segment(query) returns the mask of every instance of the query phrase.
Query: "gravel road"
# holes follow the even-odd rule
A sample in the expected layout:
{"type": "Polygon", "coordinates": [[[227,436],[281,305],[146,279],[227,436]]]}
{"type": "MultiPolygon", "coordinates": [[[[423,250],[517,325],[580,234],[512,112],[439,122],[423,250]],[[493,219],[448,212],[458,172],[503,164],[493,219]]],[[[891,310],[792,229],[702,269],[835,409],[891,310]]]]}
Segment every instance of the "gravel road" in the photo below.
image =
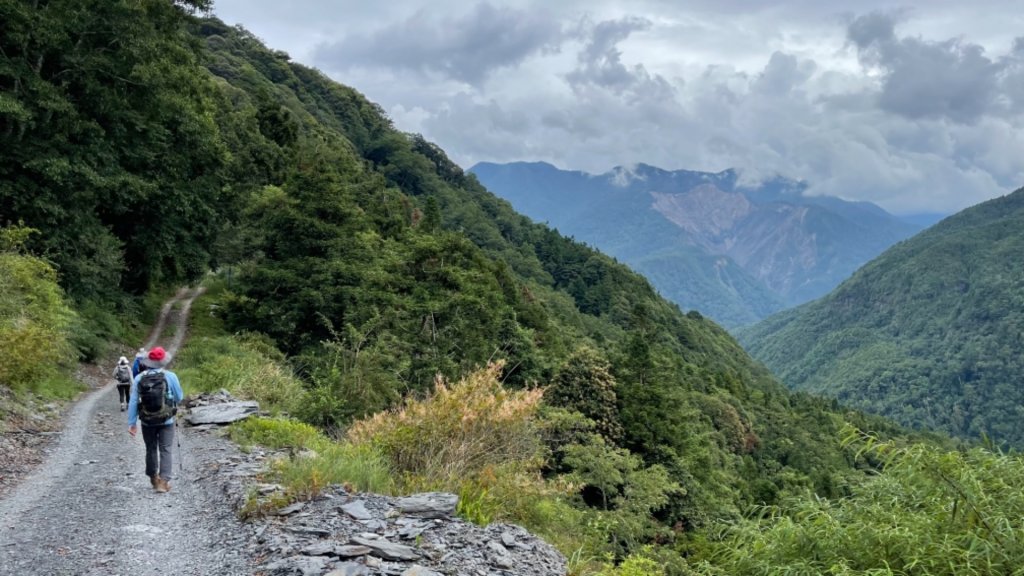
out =
{"type": "MultiPolygon", "coordinates": [[[[144,446],[140,435],[133,440],[127,433],[125,413],[120,412],[113,383],[91,382],[96,389],[82,397],[68,413],[64,430],[43,464],[0,501],[0,575],[92,576],[207,575],[243,575],[252,573],[244,548],[251,528],[239,522],[219,489],[202,481],[203,469],[237,450],[231,443],[215,434],[179,428],[180,449],[176,447],[175,476],[170,494],[155,494],[144,472],[144,446]]],[[[165,307],[166,321],[176,323],[172,352],[183,337],[188,307],[196,293],[184,291],[165,307]]],[[[163,330],[161,322],[154,333],[158,338],[163,330]]],[[[182,382],[187,394],[188,382],[182,382]]]]}

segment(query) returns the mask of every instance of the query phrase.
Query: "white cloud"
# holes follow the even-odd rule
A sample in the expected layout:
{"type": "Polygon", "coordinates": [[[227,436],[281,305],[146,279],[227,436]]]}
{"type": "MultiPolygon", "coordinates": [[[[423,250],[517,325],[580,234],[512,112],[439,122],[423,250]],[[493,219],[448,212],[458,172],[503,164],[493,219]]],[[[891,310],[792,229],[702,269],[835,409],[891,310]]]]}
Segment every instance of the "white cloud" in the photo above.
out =
{"type": "Polygon", "coordinates": [[[1016,0],[990,0],[968,4],[953,0],[910,0],[895,13],[887,0],[862,0],[853,14],[846,3],[803,0],[753,2],[739,0],[646,0],[624,3],[609,0],[550,2],[527,0],[470,5],[449,1],[336,2],[301,0],[285,5],[267,0],[218,0],[218,12],[231,23],[240,22],[271,44],[357,88],[387,109],[400,129],[423,133],[466,167],[478,161],[544,160],[565,168],[597,172],[641,162],[663,167],[716,171],[736,166],[748,181],[777,173],[809,181],[811,192],[874,201],[893,211],[953,211],[1024,185],[1024,39],[1014,44],[1024,27],[1024,17],[1016,0]]]}

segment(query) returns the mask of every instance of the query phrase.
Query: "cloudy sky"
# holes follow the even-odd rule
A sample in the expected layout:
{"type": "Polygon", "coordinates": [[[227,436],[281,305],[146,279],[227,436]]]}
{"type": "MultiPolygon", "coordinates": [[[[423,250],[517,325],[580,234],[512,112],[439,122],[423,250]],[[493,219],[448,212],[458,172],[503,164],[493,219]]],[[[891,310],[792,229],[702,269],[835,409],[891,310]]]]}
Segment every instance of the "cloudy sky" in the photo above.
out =
{"type": "Polygon", "coordinates": [[[272,46],[360,91],[384,107],[400,130],[420,133],[439,144],[464,168],[480,161],[544,160],[562,168],[602,173],[616,166],[642,162],[668,169],[719,170],[735,166],[749,182],[775,173],[808,181],[811,193],[874,201],[893,212],[951,212],[1024,186],[1024,10],[1019,0],[909,0],[905,2],[809,0],[525,0],[472,2],[449,0],[216,0],[215,13],[230,24],[241,24],[272,46]]]}

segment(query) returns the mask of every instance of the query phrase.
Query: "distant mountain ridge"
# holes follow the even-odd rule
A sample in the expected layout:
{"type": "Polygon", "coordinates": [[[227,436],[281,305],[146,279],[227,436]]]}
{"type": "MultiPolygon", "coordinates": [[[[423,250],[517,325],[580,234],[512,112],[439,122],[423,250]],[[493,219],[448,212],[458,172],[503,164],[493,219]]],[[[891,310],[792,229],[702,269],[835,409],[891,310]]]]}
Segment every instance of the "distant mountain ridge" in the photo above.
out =
{"type": "Polygon", "coordinates": [[[791,388],[839,398],[845,405],[886,415],[908,425],[931,428],[966,437],[987,437],[1019,448],[1024,446],[1024,430],[1018,425],[1024,412],[1024,281],[1024,189],[955,214],[918,235],[887,250],[822,299],[776,315],[738,333],[742,344],[791,388]]]}
{"type": "Polygon", "coordinates": [[[686,309],[695,309],[730,328],[750,324],[784,308],[811,300],[828,292],[861,265],[896,242],[917,233],[923,226],[895,217],[874,204],[829,197],[804,197],[805,183],[777,177],[753,187],[744,187],[734,169],[716,173],[682,170],[670,171],[643,164],[631,168],[617,167],[602,175],[562,170],[543,162],[506,164],[480,163],[470,168],[480,182],[534,220],[547,221],[562,232],[590,244],[627,263],[648,278],[663,295],[686,309]]]}

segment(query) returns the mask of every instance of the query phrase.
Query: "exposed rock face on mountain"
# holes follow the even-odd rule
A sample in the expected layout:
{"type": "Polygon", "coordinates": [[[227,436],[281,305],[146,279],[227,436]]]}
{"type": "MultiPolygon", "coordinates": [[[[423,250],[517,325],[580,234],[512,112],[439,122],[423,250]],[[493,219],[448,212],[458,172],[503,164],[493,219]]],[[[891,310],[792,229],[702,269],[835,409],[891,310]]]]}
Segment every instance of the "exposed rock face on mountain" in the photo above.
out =
{"type": "Polygon", "coordinates": [[[654,199],[653,207],[669,220],[690,234],[695,240],[709,248],[727,250],[732,238],[729,234],[756,209],[742,194],[734,192],[726,192],[711,184],[703,184],[683,194],[676,194],[652,191],[651,194],[654,199]]]}
{"type": "Polygon", "coordinates": [[[471,168],[481,182],[532,218],[543,221],[622,260],[648,277],[661,293],[685,308],[698,310],[726,326],[735,327],[754,322],[774,312],[824,295],[864,263],[896,242],[920,230],[920,225],[899,220],[873,204],[823,197],[805,197],[803,184],[783,179],[769,180],[754,188],[740,186],[736,172],[707,173],[663,170],[642,164],[633,169],[617,168],[603,175],[564,171],[543,163],[481,164],[471,168]]]}

